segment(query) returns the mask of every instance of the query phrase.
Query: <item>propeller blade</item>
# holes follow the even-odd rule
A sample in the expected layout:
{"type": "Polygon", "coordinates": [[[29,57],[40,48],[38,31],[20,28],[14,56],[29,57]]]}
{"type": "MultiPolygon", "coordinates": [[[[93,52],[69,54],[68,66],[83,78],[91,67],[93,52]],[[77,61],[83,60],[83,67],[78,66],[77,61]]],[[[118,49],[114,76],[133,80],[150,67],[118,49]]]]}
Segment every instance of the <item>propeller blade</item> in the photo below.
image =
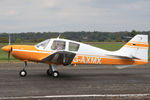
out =
{"type": "Polygon", "coordinates": [[[10,53],[12,52],[8,51],[8,63],[10,60],[10,53]]]}
{"type": "Polygon", "coordinates": [[[9,52],[8,50],[8,63],[10,61],[10,57],[11,53],[13,50],[12,46],[9,52]]]}
{"type": "Polygon", "coordinates": [[[12,44],[11,43],[11,36],[9,32],[9,39],[8,43],[9,41],[8,45],[12,44]]]}

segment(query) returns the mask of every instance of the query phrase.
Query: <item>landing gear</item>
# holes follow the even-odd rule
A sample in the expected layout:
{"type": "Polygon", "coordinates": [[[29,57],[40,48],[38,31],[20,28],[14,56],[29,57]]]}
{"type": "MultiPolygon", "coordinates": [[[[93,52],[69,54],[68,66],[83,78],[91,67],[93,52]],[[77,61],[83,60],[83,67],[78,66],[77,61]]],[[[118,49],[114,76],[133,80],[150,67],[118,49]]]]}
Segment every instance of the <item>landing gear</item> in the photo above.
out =
{"type": "Polygon", "coordinates": [[[52,74],[52,76],[56,78],[59,77],[59,72],[58,71],[54,71],[52,74]]]}
{"type": "MultiPolygon", "coordinates": [[[[59,73],[56,69],[55,66],[54,66],[50,64],[49,67],[49,68],[46,72],[48,76],[53,76],[55,78],[59,77],[59,73]]],[[[19,73],[20,76],[23,77],[27,76],[27,71],[25,69],[27,66],[27,61],[24,61],[24,67],[19,73]]]]}
{"type": "Polygon", "coordinates": [[[27,74],[26,70],[21,70],[19,74],[21,77],[25,77],[27,74]]]}
{"type": "Polygon", "coordinates": [[[47,73],[47,74],[49,77],[52,73],[48,68],[47,73]]]}
{"type": "Polygon", "coordinates": [[[59,77],[59,72],[55,70],[57,69],[52,65],[50,63],[49,68],[47,71],[47,75],[49,76],[53,76],[55,78],[59,77]]]}
{"type": "Polygon", "coordinates": [[[26,60],[24,63],[24,66],[23,71],[22,69],[19,74],[22,78],[23,77],[27,76],[27,71],[25,69],[27,65],[27,64],[26,60]]]}

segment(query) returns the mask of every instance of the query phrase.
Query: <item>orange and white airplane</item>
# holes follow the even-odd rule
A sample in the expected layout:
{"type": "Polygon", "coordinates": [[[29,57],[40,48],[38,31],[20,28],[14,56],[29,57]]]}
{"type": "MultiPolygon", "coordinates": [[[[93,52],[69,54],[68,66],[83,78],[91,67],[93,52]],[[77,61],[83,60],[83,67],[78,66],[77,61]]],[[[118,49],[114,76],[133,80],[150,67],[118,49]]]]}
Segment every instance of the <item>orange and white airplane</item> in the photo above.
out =
{"type": "Polygon", "coordinates": [[[137,35],[134,37],[119,50],[115,51],[109,51],[105,50],[86,44],[66,39],[62,39],[56,38],[52,39],[48,39],[44,41],[32,46],[30,45],[10,45],[2,47],[2,51],[8,52],[9,57],[10,55],[10,54],[14,57],[20,60],[24,60],[25,66],[20,72],[20,76],[24,77],[28,74],[27,73],[25,69],[28,61],[39,62],[49,64],[49,69],[48,69],[46,74],[54,76],[52,77],[58,77],[59,73],[56,69],[56,65],[63,65],[65,66],[71,64],[75,64],[73,65],[80,64],[108,64],[127,65],[139,65],[148,63],[148,35],[137,35]]]}

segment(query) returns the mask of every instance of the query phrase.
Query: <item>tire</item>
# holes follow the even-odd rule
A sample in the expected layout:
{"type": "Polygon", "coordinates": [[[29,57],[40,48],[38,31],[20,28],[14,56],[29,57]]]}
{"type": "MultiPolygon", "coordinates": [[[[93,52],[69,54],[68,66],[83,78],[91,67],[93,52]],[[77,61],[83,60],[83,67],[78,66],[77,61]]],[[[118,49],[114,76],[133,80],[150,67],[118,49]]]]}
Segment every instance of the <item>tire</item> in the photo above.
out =
{"type": "Polygon", "coordinates": [[[54,71],[52,74],[52,75],[54,78],[58,78],[59,76],[59,72],[58,71],[54,71]]]}
{"type": "Polygon", "coordinates": [[[25,77],[27,74],[28,73],[24,70],[21,70],[19,74],[21,77],[25,77]]]}

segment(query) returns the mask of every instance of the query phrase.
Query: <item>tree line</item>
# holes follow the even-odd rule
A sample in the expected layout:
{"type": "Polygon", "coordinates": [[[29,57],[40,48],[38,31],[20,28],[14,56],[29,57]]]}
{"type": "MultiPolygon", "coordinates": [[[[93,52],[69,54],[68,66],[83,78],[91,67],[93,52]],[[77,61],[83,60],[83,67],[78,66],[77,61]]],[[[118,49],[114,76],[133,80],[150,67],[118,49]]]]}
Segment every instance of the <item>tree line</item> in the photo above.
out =
{"type": "Polygon", "coordinates": [[[130,32],[125,31],[123,32],[98,32],[100,31],[88,32],[84,31],[78,32],[62,32],[64,33],[56,32],[26,32],[26,33],[24,32],[20,33],[0,33],[0,43],[8,43],[8,39],[9,35],[10,34],[11,40],[11,42],[17,42],[15,43],[26,42],[40,42],[46,39],[55,38],[56,38],[61,34],[60,38],[63,38],[77,41],[82,42],[90,42],[88,41],[93,42],[125,42],[132,38],[134,35],[139,34],[148,34],[149,36],[150,32],[150,31],[136,31],[134,30],[130,32]]]}

